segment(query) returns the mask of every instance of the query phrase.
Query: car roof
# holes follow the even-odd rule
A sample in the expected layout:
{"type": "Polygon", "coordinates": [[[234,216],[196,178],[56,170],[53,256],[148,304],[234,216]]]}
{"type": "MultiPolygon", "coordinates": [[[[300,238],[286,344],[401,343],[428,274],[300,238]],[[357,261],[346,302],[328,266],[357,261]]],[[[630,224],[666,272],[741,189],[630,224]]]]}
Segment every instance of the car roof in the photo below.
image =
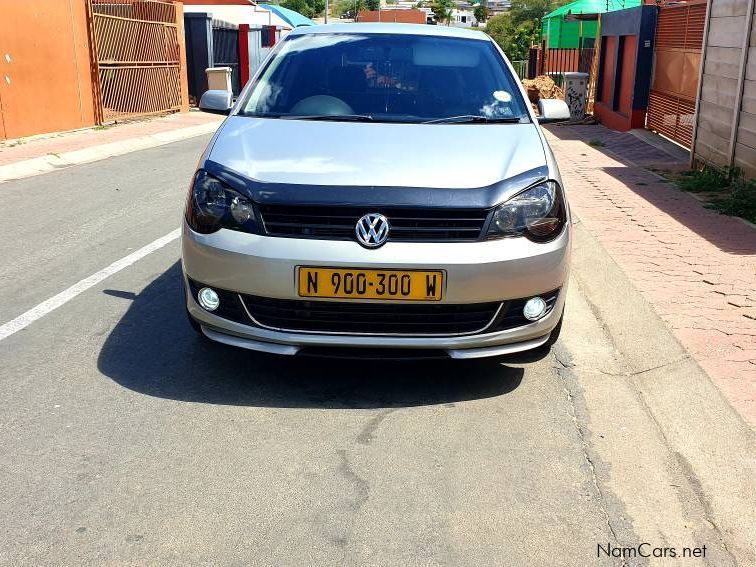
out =
{"type": "Polygon", "coordinates": [[[482,40],[489,40],[489,36],[481,31],[445,26],[440,26],[421,24],[391,23],[341,23],[335,24],[297,27],[288,34],[290,36],[312,34],[353,34],[357,33],[366,34],[392,34],[415,35],[443,37],[451,37],[482,40]]]}

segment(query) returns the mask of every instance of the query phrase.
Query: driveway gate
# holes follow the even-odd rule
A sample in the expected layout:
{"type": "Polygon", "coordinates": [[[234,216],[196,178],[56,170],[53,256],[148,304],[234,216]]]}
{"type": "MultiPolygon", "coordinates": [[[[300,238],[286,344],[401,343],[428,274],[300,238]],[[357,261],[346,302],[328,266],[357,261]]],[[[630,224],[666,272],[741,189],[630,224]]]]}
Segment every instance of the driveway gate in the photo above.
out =
{"type": "Polygon", "coordinates": [[[95,99],[97,123],[102,123],[122,118],[181,109],[182,102],[180,57],[182,41],[178,31],[176,6],[172,3],[156,1],[88,0],[91,26],[93,61],[96,94],[95,99]]]}
{"type": "Polygon", "coordinates": [[[646,126],[650,129],[654,130],[683,145],[690,148],[692,140],[692,128],[694,117],[706,11],[706,0],[694,0],[686,4],[663,6],[659,9],[654,50],[654,75],[650,92],[646,126]]]}

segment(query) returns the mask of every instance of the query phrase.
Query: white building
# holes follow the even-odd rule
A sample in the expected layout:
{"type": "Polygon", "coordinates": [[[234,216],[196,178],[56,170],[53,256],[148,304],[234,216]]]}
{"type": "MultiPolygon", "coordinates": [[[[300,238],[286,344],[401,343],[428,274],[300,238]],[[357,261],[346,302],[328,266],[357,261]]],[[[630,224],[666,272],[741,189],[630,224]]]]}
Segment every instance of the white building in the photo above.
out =
{"type": "Polygon", "coordinates": [[[457,27],[462,27],[467,28],[479,25],[474,16],[474,13],[472,9],[462,8],[455,8],[452,12],[452,26],[457,27]]]}

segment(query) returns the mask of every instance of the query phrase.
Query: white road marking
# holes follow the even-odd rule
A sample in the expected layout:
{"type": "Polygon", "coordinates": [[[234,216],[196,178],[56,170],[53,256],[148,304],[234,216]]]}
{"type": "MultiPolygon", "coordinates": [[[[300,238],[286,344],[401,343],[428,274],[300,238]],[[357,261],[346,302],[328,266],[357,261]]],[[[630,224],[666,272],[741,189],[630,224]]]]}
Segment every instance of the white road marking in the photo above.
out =
{"type": "Polygon", "coordinates": [[[177,228],[173,231],[128,255],[114,262],[105,268],[80,281],[63,291],[39,304],[12,320],[0,326],[0,341],[24,328],[94,286],[111,276],[170,243],[178,238],[181,230],[177,228]]]}

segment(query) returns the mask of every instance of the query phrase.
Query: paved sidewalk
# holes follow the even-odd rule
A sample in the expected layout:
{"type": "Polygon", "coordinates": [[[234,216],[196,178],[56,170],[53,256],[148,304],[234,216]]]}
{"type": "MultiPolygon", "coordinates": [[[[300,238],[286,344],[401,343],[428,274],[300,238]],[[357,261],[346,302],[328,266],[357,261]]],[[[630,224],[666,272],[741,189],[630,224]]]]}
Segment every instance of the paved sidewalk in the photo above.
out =
{"type": "Polygon", "coordinates": [[[0,142],[0,182],[27,177],[78,164],[90,162],[213,132],[222,121],[222,117],[196,111],[153,118],[147,118],[105,127],[97,127],[75,131],[49,134],[27,138],[0,142]]]}
{"type": "Polygon", "coordinates": [[[570,197],[573,213],[600,242],[672,329],[676,337],[707,372],[732,404],[751,425],[756,425],[756,229],[737,219],[706,209],[700,202],[641,166],[662,165],[668,168],[684,168],[684,157],[673,151],[669,154],[631,134],[613,132],[601,126],[557,126],[549,128],[547,136],[557,157],[570,197]],[[599,147],[587,145],[590,140],[599,147]]]}

